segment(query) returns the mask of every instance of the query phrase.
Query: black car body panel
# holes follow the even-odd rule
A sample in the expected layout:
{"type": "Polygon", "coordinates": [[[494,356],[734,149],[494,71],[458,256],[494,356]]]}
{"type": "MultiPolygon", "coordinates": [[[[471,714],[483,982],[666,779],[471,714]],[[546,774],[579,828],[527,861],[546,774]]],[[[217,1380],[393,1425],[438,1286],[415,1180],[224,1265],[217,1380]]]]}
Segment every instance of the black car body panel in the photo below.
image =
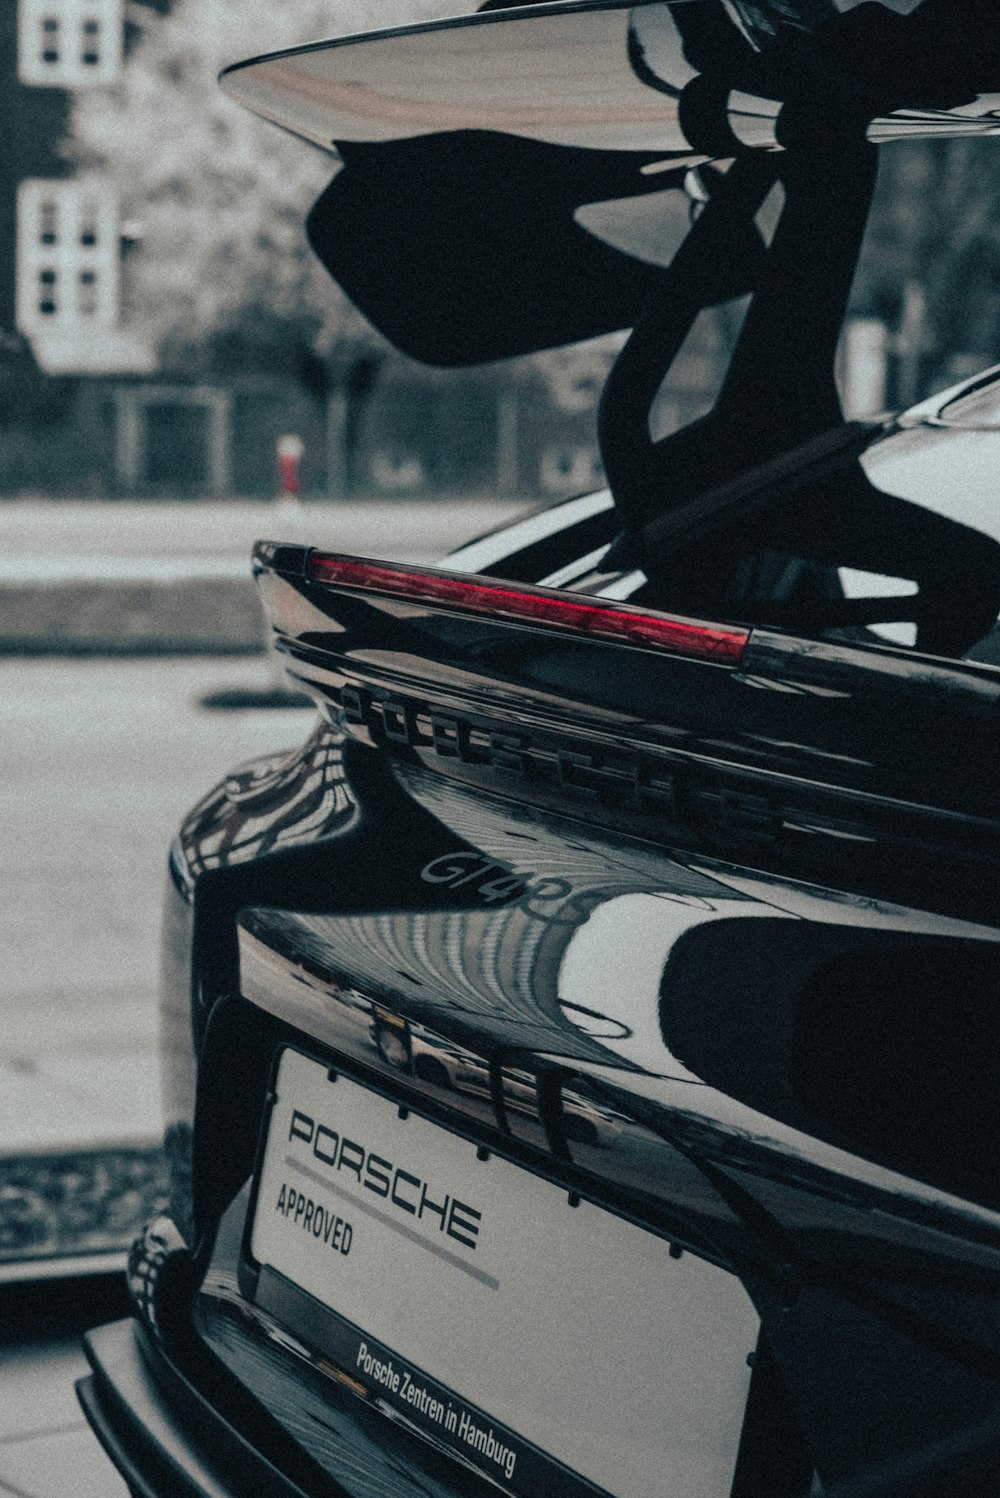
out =
{"type": "MultiPolygon", "coordinates": [[[[176,1251],[139,1251],[131,1278],[159,1359],[207,1396],[228,1379],[233,1389],[192,1444],[192,1458],[236,1437],[261,1448],[303,1492],[472,1492],[489,1476],[356,1371],[355,1331],[254,1256],[257,1190],[280,1056],[304,1056],[561,1194],[662,1241],[665,1265],[697,1264],[705,1286],[678,1302],[711,1356],[674,1407],[731,1384],[761,1325],[749,1395],[699,1469],[707,1491],[801,1495],[815,1469],[829,1492],[990,1492],[1000,1378],[992,1311],[1000,1236],[994,1077],[998,970],[996,765],[1000,674],[992,664],[928,656],[865,632],[808,639],[764,626],[712,625],[729,654],[695,654],[510,616],[510,598],[547,603],[561,591],[535,582],[576,572],[571,605],[649,619],[641,576],[600,571],[614,521],[606,495],[560,505],[456,553],[450,573],[355,563],[355,585],[322,581],[322,558],[302,547],[260,543],[257,576],[286,661],[321,706],[320,720],[301,750],[236,771],[190,814],[172,852],[164,952],[165,1054],[176,1251]],[[711,1317],[737,1284],[748,1299],[719,1325],[711,1317]],[[473,581],[472,607],[439,595],[473,581]]],[[[116,1387],[124,1378],[122,1340],[102,1353],[87,1400],[96,1426],[124,1464],[148,1420],[116,1387]]],[[[885,467],[920,416],[885,431],[865,461],[885,467]]],[[[939,424],[976,390],[922,414],[943,445],[962,435],[939,424]]],[[[593,1490],[542,1457],[542,1489],[593,1490]]],[[[499,1451],[520,1451],[518,1431],[487,1409],[499,1451]]]]}
{"type": "Polygon", "coordinates": [[[1000,1463],[1000,1372],[995,1309],[1000,1230],[995,1089],[999,938],[1000,539],[994,511],[996,372],[895,421],[840,425],[833,356],[875,180],[871,140],[915,130],[992,132],[993,29],[955,45],[935,87],[904,38],[948,35],[939,0],[904,8],[701,1],[626,6],[582,0],[298,50],[229,72],[229,90],[315,143],[342,142],[345,167],[313,218],[313,238],[336,275],[402,347],[445,363],[519,351],[640,319],[609,380],[599,422],[611,493],[572,500],[459,551],[444,569],[405,567],[264,541],[254,564],[279,651],[321,714],[302,748],[236,770],[187,817],[170,856],[162,998],[172,1213],[134,1247],[129,1280],[145,1332],[101,1334],[84,1398],[95,1425],[138,1492],[168,1490],[162,1454],[171,1450],[191,1492],[207,1492],[213,1452],[235,1453],[215,1479],[252,1490],[266,1461],[287,1489],[320,1494],[682,1494],[690,1498],[993,1495],[1000,1463]],[[730,153],[682,250],[658,279],[628,247],[576,229],[597,183],[615,205],[653,165],[672,171],[730,153]],[[653,441],[648,405],[698,309],[743,287],[756,288],[716,410],[684,432],[653,441]],[[766,254],[754,218],[777,181],[786,203],[766,254]],[[483,119],[532,59],[544,59],[517,108],[483,119]],[[470,234],[440,265],[433,246],[458,223],[470,234]],[[536,240],[540,256],[520,284],[510,268],[536,240]],[[417,244],[413,277],[397,283],[394,265],[417,244]],[[384,259],[364,253],[377,225],[387,226],[384,259]],[[507,263],[490,260],[490,225],[506,240],[507,263]]]}
{"type": "MultiPolygon", "coordinates": [[[[804,640],[756,628],[735,664],[721,664],[310,580],[307,550],[261,544],[259,581],[292,671],[316,695],[324,716],[302,752],[236,773],[189,818],[174,853],[177,910],[194,910],[194,1027],[202,1042],[190,1242],[212,1242],[220,1213],[228,1213],[194,1309],[203,1341],[352,1492],[316,1420],[302,1422],[303,1351],[273,1317],[273,1283],[261,1303],[247,1246],[248,1196],[276,1051],[289,1045],[567,1191],[643,1227],[746,1287],[813,1462],[828,1485],[877,1478],[885,1492],[931,1492],[958,1476],[971,1492],[991,1453],[998,1388],[991,1306],[998,1240],[992,1060],[998,966],[996,752],[1000,677],[991,666],[926,657],[877,641],[804,640]]],[[[523,556],[532,522],[469,551],[492,572],[491,548],[523,556]]],[[[326,1399],[321,1350],[312,1357],[313,1401],[326,1399]]],[[[176,983],[176,1025],[185,1030],[189,988],[176,983]]],[[[801,1491],[801,1462],[783,1489],[801,1491]]],[[[175,1095],[181,1145],[184,1089],[175,1095]]]]}

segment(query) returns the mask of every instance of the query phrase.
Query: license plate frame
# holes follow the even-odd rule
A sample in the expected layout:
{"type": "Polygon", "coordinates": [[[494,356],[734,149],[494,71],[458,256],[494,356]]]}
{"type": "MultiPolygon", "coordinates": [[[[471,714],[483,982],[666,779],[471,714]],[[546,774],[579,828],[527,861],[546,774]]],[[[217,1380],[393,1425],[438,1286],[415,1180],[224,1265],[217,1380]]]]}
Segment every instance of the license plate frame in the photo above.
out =
{"type": "Polygon", "coordinates": [[[468,1140],[290,1045],[278,1051],[244,1242],[244,1254],[255,1275],[254,1301],[341,1373],[348,1384],[518,1498],[607,1493],[626,1498],[678,1490],[691,1498],[721,1498],[731,1484],[748,1389],[747,1355],[756,1343],[757,1318],[738,1280],[689,1254],[673,1258],[665,1241],[468,1140]]]}

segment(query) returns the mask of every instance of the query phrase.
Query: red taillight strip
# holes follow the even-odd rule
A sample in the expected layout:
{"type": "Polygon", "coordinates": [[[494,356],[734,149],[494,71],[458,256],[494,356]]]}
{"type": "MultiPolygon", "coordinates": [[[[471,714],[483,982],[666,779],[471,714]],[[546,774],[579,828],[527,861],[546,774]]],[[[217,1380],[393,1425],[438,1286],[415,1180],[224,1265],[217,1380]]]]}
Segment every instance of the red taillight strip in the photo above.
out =
{"type": "Polygon", "coordinates": [[[490,579],[314,552],[308,558],[306,574],[311,582],[338,586],[417,603],[440,604],[459,610],[527,624],[538,624],[574,633],[732,665],[739,663],[749,638],[749,629],[700,622],[549,589],[520,586],[490,579]]]}

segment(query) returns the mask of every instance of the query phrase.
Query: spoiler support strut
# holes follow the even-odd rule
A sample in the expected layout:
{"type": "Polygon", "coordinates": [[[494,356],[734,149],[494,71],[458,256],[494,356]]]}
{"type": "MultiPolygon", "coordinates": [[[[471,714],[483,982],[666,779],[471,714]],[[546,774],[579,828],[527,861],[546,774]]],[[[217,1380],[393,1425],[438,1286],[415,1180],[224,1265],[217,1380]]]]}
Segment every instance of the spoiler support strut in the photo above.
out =
{"type": "MultiPolygon", "coordinates": [[[[980,533],[874,488],[857,459],[881,427],[845,423],[834,378],[838,342],[870,212],[876,178],[876,149],[866,139],[867,116],[858,115],[855,130],[844,130],[844,103],[813,99],[788,102],[779,119],[780,153],[750,152],[734,161],[667,270],[610,373],[598,414],[602,458],[624,529],[608,560],[641,566],[653,585],[658,606],[715,617],[742,617],[726,589],[738,559],[770,550],[821,564],[917,581],[919,596],[871,600],[868,618],[912,618],[920,650],[960,655],[992,627],[1000,610],[1000,546],[980,533]],[[732,258],[773,186],[784,187],[785,202],[715,406],[705,417],[657,442],[649,434],[652,402],[700,312],[718,298],[718,287],[732,276],[732,258]]],[[[848,611],[835,599],[807,601],[799,619],[793,605],[769,622],[810,631],[865,619],[864,600],[853,600],[848,611]]]]}

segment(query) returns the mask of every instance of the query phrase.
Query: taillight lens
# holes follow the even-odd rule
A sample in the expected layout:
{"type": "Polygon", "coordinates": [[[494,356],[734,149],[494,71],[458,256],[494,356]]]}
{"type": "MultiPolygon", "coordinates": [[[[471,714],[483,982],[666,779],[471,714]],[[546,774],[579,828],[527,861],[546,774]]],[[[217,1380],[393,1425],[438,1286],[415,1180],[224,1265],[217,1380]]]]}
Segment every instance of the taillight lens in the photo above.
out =
{"type": "Polygon", "coordinates": [[[306,572],[309,581],[419,604],[441,605],[460,613],[472,613],[512,622],[554,628],[579,637],[596,638],[732,665],[739,663],[750,636],[747,628],[709,623],[545,588],[524,586],[476,576],[315,552],[309,555],[306,572]]]}

